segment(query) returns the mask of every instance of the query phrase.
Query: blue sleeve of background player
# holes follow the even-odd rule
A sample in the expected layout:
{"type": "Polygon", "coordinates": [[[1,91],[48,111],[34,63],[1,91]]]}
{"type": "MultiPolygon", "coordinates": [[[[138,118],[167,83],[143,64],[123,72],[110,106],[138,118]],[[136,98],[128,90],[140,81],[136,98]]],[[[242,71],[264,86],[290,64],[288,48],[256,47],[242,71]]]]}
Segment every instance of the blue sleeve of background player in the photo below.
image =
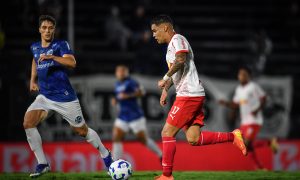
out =
{"type": "Polygon", "coordinates": [[[73,54],[73,51],[71,50],[69,45],[67,41],[61,41],[60,46],[60,55],[63,56],[65,54],[73,54]]]}
{"type": "Polygon", "coordinates": [[[135,91],[138,89],[139,89],[139,83],[137,81],[133,80],[131,80],[130,86],[134,92],[135,91]]]}

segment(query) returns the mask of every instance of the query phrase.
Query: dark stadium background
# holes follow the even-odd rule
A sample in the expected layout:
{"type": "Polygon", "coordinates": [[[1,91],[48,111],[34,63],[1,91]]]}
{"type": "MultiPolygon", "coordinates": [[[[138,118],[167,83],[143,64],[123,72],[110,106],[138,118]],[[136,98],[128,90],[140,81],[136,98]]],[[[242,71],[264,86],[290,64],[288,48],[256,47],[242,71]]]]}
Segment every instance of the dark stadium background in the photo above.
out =
{"type": "Polygon", "coordinates": [[[38,15],[43,14],[52,14],[58,19],[56,38],[70,40],[68,21],[73,20],[74,39],[71,43],[74,49],[78,65],[75,71],[71,73],[72,78],[83,75],[91,75],[96,73],[113,74],[115,66],[120,63],[129,65],[133,73],[154,76],[160,76],[164,74],[166,67],[164,58],[165,46],[158,46],[152,39],[148,40],[149,33],[141,35],[147,40],[135,37],[148,28],[151,17],[162,13],[170,15],[175,21],[177,31],[184,34],[189,40],[193,48],[199,73],[207,76],[232,80],[236,79],[236,69],[242,64],[254,65],[257,57],[263,54],[267,60],[263,70],[255,70],[255,76],[291,76],[293,81],[292,108],[290,114],[291,125],[288,134],[289,139],[300,138],[300,92],[300,44],[299,33],[300,27],[299,2],[295,0],[232,0],[222,1],[212,0],[190,1],[168,0],[161,1],[155,0],[106,1],[78,0],[73,1],[74,13],[71,20],[68,14],[69,1],[47,0],[42,1],[32,0],[11,0],[1,2],[0,9],[0,99],[1,106],[0,111],[1,123],[0,130],[1,134],[0,141],[27,141],[22,127],[23,115],[35,96],[28,91],[32,56],[29,48],[31,43],[39,40],[38,25],[38,15]],[[122,32],[125,44],[109,43],[109,36],[106,32],[105,28],[110,19],[111,10],[115,13],[119,10],[119,18],[123,23],[122,32]],[[139,19],[135,17],[135,13],[138,7],[145,9],[145,16],[139,19]],[[272,44],[272,51],[268,52],[265,41],[270,40],[272,44]]]}

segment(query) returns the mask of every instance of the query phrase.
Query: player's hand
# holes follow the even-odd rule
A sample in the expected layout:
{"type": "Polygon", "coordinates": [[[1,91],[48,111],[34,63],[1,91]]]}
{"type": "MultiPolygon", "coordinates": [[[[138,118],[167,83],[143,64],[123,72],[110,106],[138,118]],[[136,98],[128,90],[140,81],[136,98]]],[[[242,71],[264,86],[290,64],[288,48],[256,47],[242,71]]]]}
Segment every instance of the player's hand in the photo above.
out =
{"type": "Polygon", "coordinates": [[[112,106],[116,106],[117,105],[117,101],[116,98],[111,98],[111,104],[112,106]]]}
{"type": "Polygon", "coordinates": [[[40,61],[51,59],[54,59],[55,56],[53,55],[49,55],[41,54],[39,60],[40,61]]]}
{"type": "Polygon", "coordinates": [[[39,90],[39,88],[37,83],[35,82],[30,82],[30,92],[40,91],[39,90]]]}
{"type": "Polygon", "coordinates": [[[160,104],[161,106],[165,106],[167,103],[167,101],[166,101],[168,93],[167,92],[164,88],[163,90],[160,98],[160,104]]]}
{"type": "Polygon", "coordinates": [[[162,89],[165,87],[166,83],[166,81],[162,79],[158,81],[158,86],[161,90],[162,89]]]}
{"type": "Polygon", "coordinates": [[[227,102],[225,100],[221,99],[222,100],[218,100],[218,103],[221,105],[225,106],[227,102]]]}
{"type": "Polygon", "coordinates": [[[129,94],[125,93],[122,93],[118,94],[118,99],[122,100],[129,99],[131,96],[129,94]]]}
{"type": "Polygon", "coordinates": [[[252,111],[252,113],[250,113],[254,116],[257,116],[258,110],[254,110],[256,111],[252,111]]]}

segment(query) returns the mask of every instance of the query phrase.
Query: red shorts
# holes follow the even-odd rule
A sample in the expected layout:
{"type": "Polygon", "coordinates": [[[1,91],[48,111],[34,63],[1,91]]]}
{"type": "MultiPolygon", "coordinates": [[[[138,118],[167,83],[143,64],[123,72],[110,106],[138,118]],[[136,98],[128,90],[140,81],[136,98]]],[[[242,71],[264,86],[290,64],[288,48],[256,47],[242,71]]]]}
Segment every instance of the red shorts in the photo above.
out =
{"type": "Polygon", "coordinates": [[[247,125],[241,125],[240,129],[243,135],[244,139],[251,140],[249,141],[254,141],[257,135],[258,134],[260,129],[261,129],[261,125],[254,124],[251,124],[247,125]]]}
{"type": "Polygon", "coordinates": [[[202,96],[198,97],[176,97],[176,99],[169,113],[166,122],[181,129],[182,128],[186,129],[191,126],[197,124],[201,126],[201,127],[204,126],[204,117],[203,106],[205,98],[205,96],[202,96]]]}

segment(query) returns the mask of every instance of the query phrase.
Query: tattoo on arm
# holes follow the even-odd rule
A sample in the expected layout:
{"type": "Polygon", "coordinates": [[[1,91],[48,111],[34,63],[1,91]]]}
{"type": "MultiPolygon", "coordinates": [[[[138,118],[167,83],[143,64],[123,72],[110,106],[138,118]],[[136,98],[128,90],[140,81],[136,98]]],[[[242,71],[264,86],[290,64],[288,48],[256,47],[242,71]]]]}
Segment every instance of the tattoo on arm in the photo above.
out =
{"type": "Polygon", "coordinates": [[[167,73],[167,76],[171,77],[174,74],[179,70],[183,68],[184,66],[185,61],[186,63],[186,53],[178,53],[177,55],[176,53],[176,57],[175,61],[172,66],[167,73]]]}
{"type": "Polygon", "coordinates": [[[173,84],[172,78],[170,78],[166,83],[165,88],[164,88],[167,92],[173,84]]]}

